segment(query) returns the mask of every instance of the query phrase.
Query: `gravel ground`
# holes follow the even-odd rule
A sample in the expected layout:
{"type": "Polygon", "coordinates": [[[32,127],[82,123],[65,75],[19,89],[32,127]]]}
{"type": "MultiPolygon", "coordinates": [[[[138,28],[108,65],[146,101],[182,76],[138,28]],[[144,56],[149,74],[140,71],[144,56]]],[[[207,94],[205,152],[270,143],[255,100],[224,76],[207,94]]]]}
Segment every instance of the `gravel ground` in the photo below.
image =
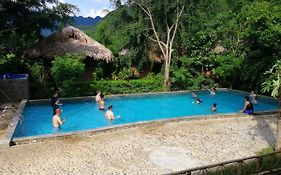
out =
{"type": "Polygon", "coordinates": [[[270,116],[268,117],[247,117],[228,119],[221,119],[201,121],[184,121],[135,127],[117,131],[96,134],[90,137],[79,137],[66,140],[55,140],[42,143],[14,146],[10,148],[0,150],[0,174],[73,174],[77,175],[100,174],[162,174],[203,165],[216,163],[223,161],[255,155],[255,152],[270,146],[273,147],[276,134],[276,117],[270,116]]]}

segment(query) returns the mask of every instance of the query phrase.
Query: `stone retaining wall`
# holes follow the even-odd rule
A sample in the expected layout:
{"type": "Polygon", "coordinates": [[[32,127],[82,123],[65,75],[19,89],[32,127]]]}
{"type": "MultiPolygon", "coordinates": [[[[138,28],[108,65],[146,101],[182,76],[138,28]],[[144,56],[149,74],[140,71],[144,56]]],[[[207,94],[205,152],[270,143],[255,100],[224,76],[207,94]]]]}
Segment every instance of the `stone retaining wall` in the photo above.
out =
{"type": "Polygon", "coordinates": [[[29,90],[28,75],[26,75],[26,78],[22,79],[0,79],[0,102],[4,103],[12,101],[13,102],[19,102],[23,99],[28,99],[29,97],[29,90]],[[4,95],[3,93],[4,91],[4,95]]]}

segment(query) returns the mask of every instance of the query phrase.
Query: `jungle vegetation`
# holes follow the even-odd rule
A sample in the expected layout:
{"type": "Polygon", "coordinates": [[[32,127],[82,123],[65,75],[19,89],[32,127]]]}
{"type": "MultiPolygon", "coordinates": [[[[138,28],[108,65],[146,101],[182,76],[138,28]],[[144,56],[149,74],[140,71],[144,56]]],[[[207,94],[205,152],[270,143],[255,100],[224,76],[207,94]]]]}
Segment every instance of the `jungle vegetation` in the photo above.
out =
{"type": "Polygon", "coordinates": [[[43,98],[50,97],[54,87],[58,87],[64,96],[94,95],[97,89],[104,90],[108,93],[122,93],[170,90],[187,90],[214,87],[222,87],[233,88],[247,91],[255,90],[259,93],[270,93],[279,76],[276,69],[280,67],[281,51],[281,1],[271,0],[188,0],[184,1],[154,0],[130,0],[123,3],[119,0],[111,0],[116,9],[111,12],[94,28],[84,28],[87,34],[110,49],[114,55],[114,62],[108,63],[99,60],[94,63],[94,70],[89,78],[84,78],[83,72],[87,71],[87,67],[81,56],[66,55],[55,58],[47,63],[41,59],[32,59],[25,54],[27,49],[31,47],[42,38],[40,31],[47,28],[53,30],[58,29],[69,23],[69,16],[74,14],[77,8],[69,4],[60,3],[56,0],[25,0],[21,1],[3,0],[0,5],[0,74],[5,72],[18,73],[30,73],[31,98],[43,98]],[[170,56],[168,68],[165,53],[170,56]],[[46,3],[53,4],[52,8],[46,3]],[[174,35],[173,42],[169,42],[174,35]],[[169,76],[167,80],[167,68],[169,76]],[[62,70],[70,70],[66,72],[62,70]]]}

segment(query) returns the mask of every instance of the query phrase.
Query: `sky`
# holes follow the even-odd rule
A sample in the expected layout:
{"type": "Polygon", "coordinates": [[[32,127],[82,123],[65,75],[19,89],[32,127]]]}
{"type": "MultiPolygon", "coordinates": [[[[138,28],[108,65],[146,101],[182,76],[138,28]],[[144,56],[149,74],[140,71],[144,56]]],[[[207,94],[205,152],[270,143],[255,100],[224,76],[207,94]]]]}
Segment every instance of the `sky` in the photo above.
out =
{"type": "Polygon", "coordinates": [[[95,17],[97,16],[104,17],[108,12],[113,10],[113,8],[110,2],[110,0],[59,0],[60,2],[69,3],[75,5],[79,8],[80,11],[75,14],[78,16],[89,17],[89,16],[94,18],[95,17]]]}

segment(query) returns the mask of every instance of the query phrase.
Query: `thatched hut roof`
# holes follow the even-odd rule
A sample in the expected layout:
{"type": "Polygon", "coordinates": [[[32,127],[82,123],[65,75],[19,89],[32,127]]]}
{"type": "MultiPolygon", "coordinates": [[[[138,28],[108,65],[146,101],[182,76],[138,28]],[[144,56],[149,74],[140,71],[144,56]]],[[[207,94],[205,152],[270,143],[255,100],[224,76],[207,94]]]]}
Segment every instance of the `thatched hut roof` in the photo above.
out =
{"type": "Polygon", "coordinates": [[[72,26],[68,26],[44,39],[39,42],[37,46],[29,51],[28,55],[32,57],[41,57],[54,58],[55,56],[59,56],[63,55],[67,53],[74,54],[74,53],[83,54],[89,57],[96,59],[102,59],[108,61],[106,62],[112,61],[113,57],[113,53],[107,48],[105,46],[94,40],[80,30],[72,26]]]}

